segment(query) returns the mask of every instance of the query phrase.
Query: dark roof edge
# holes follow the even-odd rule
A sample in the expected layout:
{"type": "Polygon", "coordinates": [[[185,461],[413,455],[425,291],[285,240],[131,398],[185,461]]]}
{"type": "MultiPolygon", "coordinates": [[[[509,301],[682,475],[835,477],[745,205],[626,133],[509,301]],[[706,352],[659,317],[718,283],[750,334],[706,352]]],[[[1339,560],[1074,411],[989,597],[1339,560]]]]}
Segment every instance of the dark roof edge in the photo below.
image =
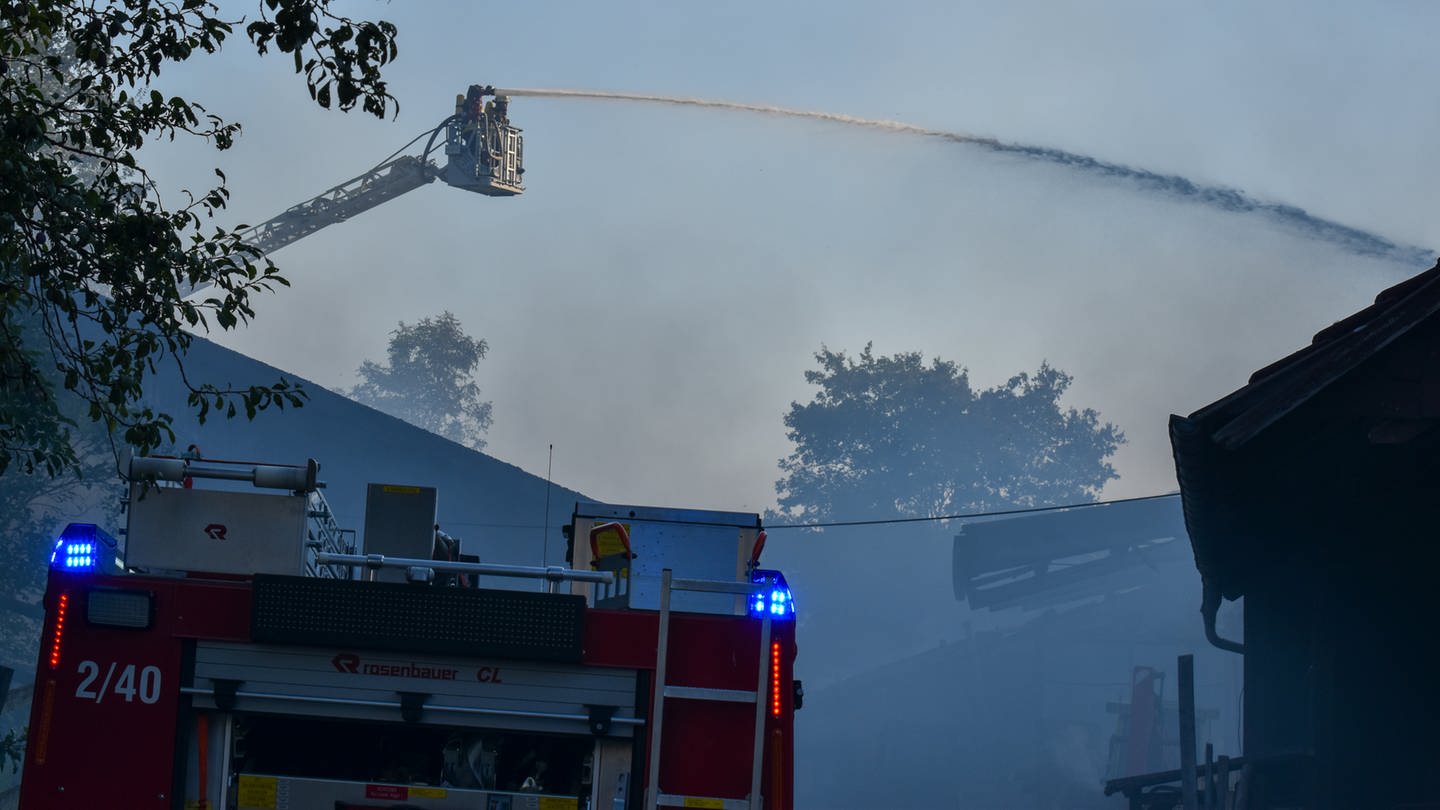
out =
{"type": "Polygon", "coordinates": [[[1250,386],[1258,400],[1212,433],[1213,441],[1228,448],[1238,448],[1420,324],[1440,311],[1440,262],[1436,267],[1380,294],[1373,305],[1317,334],[1311,351],[1291,355],[1289,364],[1280,366],[1250,386]]]}
{"type": "MultiPolygon", "coordinates": [[[[1433,282],[1440,281],[1440,260],[1436,266],[1381,291],[1375,298],[1373,304],[1328,326],[1315,334],[1311,343],[1253,372],[1245,385],[1193,412],[1189,419],[1199,422],[1208,422],[1238,409],[1243,400],[1254,398],[1271,390],[1282,373],[1317,356],[1323,359],[1335,343],[1343,340],[1397,302],[1417,292],[1433,282]]],[[[1322,386],[1303,398],[1307,399],[1325,386],[1322,386]]]]}
{"type": "Polygon", "coordinates": [[[1181,503],[1185,528],[1190,540],[1196,567],[1202,578],[1216,583],[1227,598],[1234,599],[1244,594],[1238,584],[1223,581],[1219,576],[1221,567],[1213,555],[1223,539],[1223,530],[1212,525],[1221,499],[1214,494],[1218,483],[1214,475],[1212,460],[1218,449],[1210,441],[1197,421],[1173,414],[1169,417],[1169,432],[1181,496],[1181,503]]]}

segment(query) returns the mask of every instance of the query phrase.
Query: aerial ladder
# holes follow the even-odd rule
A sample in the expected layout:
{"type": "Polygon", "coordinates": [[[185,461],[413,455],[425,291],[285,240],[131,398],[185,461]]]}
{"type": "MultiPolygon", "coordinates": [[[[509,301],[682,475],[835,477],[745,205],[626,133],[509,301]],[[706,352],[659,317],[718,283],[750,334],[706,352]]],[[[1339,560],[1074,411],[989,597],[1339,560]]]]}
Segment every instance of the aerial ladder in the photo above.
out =
{"type": "Polygon", "coordinates": [[[428,136],[424,149],[417,155],[392,156],[370,170],[294,206],[268,220],[241,232],[243,240],[267,255],[323,228],[343,221],[439,179],[456,188],[490,196],[502,197],[523,194],[523,132],[511,124],[508,114],[509,97],[499,94],[493,86],[472,85],[464,96],[457,96],[454,114],[410,143],[428,136]],[[443,132],[443,167],[429,159],[443,132]]]}

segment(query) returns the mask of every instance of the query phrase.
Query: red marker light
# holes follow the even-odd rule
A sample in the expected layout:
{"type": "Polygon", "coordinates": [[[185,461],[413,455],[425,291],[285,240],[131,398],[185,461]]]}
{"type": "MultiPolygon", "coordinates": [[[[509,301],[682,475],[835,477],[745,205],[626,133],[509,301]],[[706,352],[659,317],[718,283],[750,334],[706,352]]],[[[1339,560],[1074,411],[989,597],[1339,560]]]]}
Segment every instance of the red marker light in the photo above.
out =
{"type": "Polygon", "coordinates": [[[780,683],[781,669],[780,659],[781,655],[781,646],[778,641],[772,643],[772,687],[771,706],[772,716],[779,717],[781,713],[781,687],[780,683]]]}
{"type": "Polygon", "coordinates": [[[61,658],[61,647],[68,604],[68,593],[62,592],[59,597],[55,622],[50,645],[49,664],[53,670],[58,668],[61,658]]]}

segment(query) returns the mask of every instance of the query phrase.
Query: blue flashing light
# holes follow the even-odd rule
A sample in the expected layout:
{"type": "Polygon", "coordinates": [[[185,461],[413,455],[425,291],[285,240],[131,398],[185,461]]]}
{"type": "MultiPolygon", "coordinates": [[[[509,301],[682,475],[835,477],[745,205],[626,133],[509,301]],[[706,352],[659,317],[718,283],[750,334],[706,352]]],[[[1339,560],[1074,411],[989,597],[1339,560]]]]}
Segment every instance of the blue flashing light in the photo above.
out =
{"type": "Polygon", "coordinates": [[[764,590],[753,595],[749,605],[749,611],[752,616],[759,618],[768,614],[772,619],[793,618],[795,613],[794,597],[780,571],[756,569],[752,575],[752,584],[768,586],[768,590],[764,590]]]}
{"type": "Polygon", "coordinates": [[[50,567],[69,572],[93,572],[101,569],[103,561],[114,556],[115,540],[94,524],[71,523],[63,530],[52,551],[50,562],[50,567]]]}

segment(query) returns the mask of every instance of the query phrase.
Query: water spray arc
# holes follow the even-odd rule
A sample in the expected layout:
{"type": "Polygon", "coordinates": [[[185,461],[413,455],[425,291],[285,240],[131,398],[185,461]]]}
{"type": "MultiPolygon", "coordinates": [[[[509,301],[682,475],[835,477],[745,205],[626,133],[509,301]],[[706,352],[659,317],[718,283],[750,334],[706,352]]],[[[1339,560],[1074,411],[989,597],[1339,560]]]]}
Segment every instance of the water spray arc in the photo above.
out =
{"type": "Polygon", "coordinates": [[[1232,188],[1200,184],[1180,176],[1157,173],[1054,148],[1001,141],[995,138],[929,128],[903,122],[864,118],[840,114],[712,99],[581,89],[511,88],[496,90],[502,95],[547,98],[568,98],[635,102],[698,107],[806,119],[945,140],[995,152],[1065,166],[1086,174],[1132,183],[1140,190],[1187,200],[1221,211],[1259,215],[1308,237],[1335,245],[1353,253],[1416,267],[1429,266],[1436,255],[1431,249],[1397,243],[1376,234],[1312,215],[1302,208],[1258,199],[1232,188]]]}

